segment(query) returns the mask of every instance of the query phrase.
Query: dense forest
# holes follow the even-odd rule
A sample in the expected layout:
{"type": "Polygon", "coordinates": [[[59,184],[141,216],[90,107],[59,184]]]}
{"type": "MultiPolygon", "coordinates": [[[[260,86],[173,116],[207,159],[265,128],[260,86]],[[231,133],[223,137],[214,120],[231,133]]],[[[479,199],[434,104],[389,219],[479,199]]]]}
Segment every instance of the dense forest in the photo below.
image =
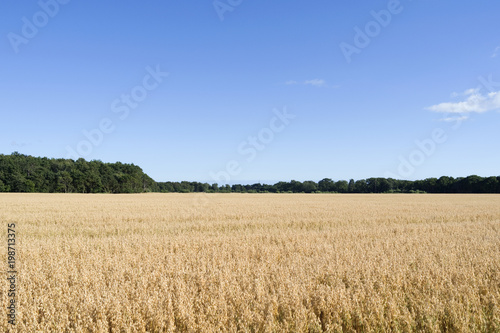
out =
{"type": "Polygon", "coordinates": [[[145,174],[141,168],[132,164],[114,163],[104,163],[100,161],[94,161],[88,162],[81,158],[76,161],[65,159],[52,159],[27,156],[16,152],[10,155],[0,155],[0,192],[17,192],[70,193],[74,192],[85,193],[136,193],[154,191],[157,187],[155,181],[145,174]]]}
{"type": "Polygon", "coordinates": [[[327,177],[319,182],[309,181],[302,182],[293,180],[289,182],[279,182],[273,185],[259,183],[250,185],[223,185],[184,181],[180,182],[156,182],[143,172],[141,168],[133,164],[113,163],[104,163],[100,161],[87,161],[83,159],[74,160],[66,159],[54,159],[26,156],[16,152],[10,155],[0,155],[0,192],[32,192],[55,193],[131,193],[154,192],[176,192],[187,193],[191,192],[250,193],[318,193],[322,192],[335,193],[500,193],[500,176],[487,178],[474,175],[456,178],[444,176],[439,178],[430,178],[414,181],[380,178],[371,178],[359,180],[341,180],[335,181],[327,177]]]}

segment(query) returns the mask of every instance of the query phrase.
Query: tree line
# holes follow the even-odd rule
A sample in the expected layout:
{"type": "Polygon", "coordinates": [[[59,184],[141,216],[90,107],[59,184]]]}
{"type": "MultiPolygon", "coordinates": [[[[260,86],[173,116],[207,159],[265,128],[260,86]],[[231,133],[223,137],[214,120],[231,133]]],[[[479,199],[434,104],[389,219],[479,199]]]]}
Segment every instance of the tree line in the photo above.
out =
{"type": "Polygon", "coordinates": [[[500,176],[482,177],[476,175],[455,178],[446,176],[413,181],[388,178],[371,178],[359,180],[334,180],[327,178],[318,181],[306,181],[302,182],[294,180],[287,182],[282,181],[274,184],[230,185],[222,185],[188,181],[176,182],[156,182],[146,174],[140,167],[133,164],[115,163],[106,163],[94,160],[89,162],[83,159],[74,160],[68,159],[55,159],[27,156],[16,152],[10,155],[0,155],[0,192],[31,192],[54,193],[115,193],[174,192],[185,193],[196,192],[219,193],[500,193],[500,176]]]}
{"type": "Polygon", "coordinates": [[[424,180],[413,181],[381,178],[369,178],[356,181],[352,179],[349,181],[343,180],[335,181],[329,178],[325,178],[318,182],[310,181],[306,181],[302,182],[294,180],[287,182],[279,182],[273,185],[256,183],[251,185],[241,185],[241,184],[218,186],[218,184],[213,184],[194,182],[165,182],[157,183],[160,192],[176,192],[187,193],[191,192],[252,193],[500,193],[500,176],[496,177],[482,177],[473,175],[473,176],[453,178],[445,176],[438,178],[428,178],[424,180]]]}
{"type": "Polygon", "coordinates": [[[81,158],[76,161],[69,159],[53,159],[28,156],[15,152],[10,155],[0,155],[0,192],[30,192],[53,193],[136,193],[153,191],[157,188],[156,182],[143,172],[141,168],[132,164],[114,163],[104,163],[100,161],[87,161],[81,158]]]}

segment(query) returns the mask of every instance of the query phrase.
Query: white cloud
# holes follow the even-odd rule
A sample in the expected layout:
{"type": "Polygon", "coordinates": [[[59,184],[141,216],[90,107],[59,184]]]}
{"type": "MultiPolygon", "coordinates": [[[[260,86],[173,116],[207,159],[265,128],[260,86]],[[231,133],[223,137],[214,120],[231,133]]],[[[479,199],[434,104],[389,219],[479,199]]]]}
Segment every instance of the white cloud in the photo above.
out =
{"type": "Polygon", "coordinates": [[[310,80],[306,80],[302,82],[301,82],[294,80],[290,80],[285,82],[285,85],[308,85],[316,87],[327,87],[336,89],[342,87],[339,85],[331,85],[331,86],[327,84],[326,80],[322,79],[312,79],[310,80]]]}
{"type": "Polygon", "coordinates": [[[500,46],[496,47],[492,55],[491,56],[492,58],[496,58],[500,53],[500,46]]]}
{"type": "Polygon", "coordinates": [[[462,94],[466,96],[475,94],[479,93],[480,89],[481,88],[472,88],[467,90],[462,94]]]}
{"type": "Polygon", "coordinates": [[[439,120],[439,121],[446,122],[461,122],[466,120],[470,117],[468,116],[459,116],[455,117],[448,117],[440,119],[439,120]]]}
{"type": "Polygon", "coordinates": [[[477,88],[475,89],[470,89],[464,92],[465,100],[456,103],[450,102],[442,103],[428,107],[427,110],[443,113],[465,114],[474,112],[479,113],[495,110],[500,110],[500,91],[488,93],[487,95],[481,94],[477,88]]]}
{"type": "Polygon", "coordinates": [[[454,92],[450,94],[450,98],[451,98],[455,99],[459,97],[468,96],[479,92],[481,88],[479,87],[477,88],[472,88],[460,93],[454,92]]]}
{"type": "Polygon", "coordinates": [[[325,85],[326,83],[326,81],[322,79],[313,79],[311,80],[307,80],[303,83],[306,85],[312,85],[317,87],[321,87],[325,85]]]}

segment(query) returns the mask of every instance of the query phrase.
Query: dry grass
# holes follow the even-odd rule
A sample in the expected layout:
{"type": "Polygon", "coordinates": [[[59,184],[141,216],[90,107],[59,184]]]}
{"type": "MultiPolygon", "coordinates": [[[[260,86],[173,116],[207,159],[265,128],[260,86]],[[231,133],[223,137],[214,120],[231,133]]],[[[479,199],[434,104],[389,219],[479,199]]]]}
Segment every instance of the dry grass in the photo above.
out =
{"type": "MultiPolygon", "coordinates": [[[[0,194],[0,215],[6,235],[7,223],[16,222],[18,235],[19,295],[17,332],[24,332],[340,332],[422,331],[427,332],[500,332],[500,195],[367,195],[221,194],[209,195],[207,204],[198,206],[192,194],[102,195],[58,195],[0,194]]],[[[6,331],[7,280],[1,286],[0,330],[6,331]]],[[[0,258],[6,258],[6,241],[1,247],[0,258]]]]}

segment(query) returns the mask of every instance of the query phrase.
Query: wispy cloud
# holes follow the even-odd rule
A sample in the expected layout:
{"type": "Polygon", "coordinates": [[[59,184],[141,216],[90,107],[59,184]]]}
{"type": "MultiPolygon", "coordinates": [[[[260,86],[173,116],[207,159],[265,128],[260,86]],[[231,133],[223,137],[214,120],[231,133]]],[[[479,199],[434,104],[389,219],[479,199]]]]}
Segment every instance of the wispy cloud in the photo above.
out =
{"type": "Polygon", "coordinates": [[[496,58],[500,53],[500,46],[496,47],[492,55],[491,54],[491,58],[496,58]]]}
{"type": "Polygon", "coordinates": [[[491,92],[485,95],[481,94],[478,88],[474,89],[470,89],[461,94],[457,94],[457,96],[463,96],[465,100],[457,102],[449,102],[437,104],[426,108],[428,110],[441,113],[461,114],[476,113],[482,113],[495,110],[500,110],[500,91],[495,92],[491,92]]]}
{"type": "MultiPolygon", "coordinates": [[[[294,80],[290,80],[285,82],[286,85],[308,85],[316,87],[329,87],[327,84],[326,80],[322,79],[309,79],[311,80],[306,80],[302,82],[301,82],[294,80]]],[[[339,85],[333,85],[332,88],[338,88],[341,86],[339,85]]]]}
{"type": "Polygon", "coordinates": [[[439,121],[446,122],[453,122],[455,123],[467,120],[470,117],[468,116],[457,116],[455,117],[448,117],[440,119],[439,120],[439,121]]]}
{"type": "Polygon", "coordinates": [[[12,141],[11,144],[12,147],[16,147],[21,148],[27,146],[28,144],[24,142],[19,143],[15,141],[12,141]]]}
{"type": "Polygon", "coordinates": [[[467,90],[462,94],[466,96],[473,95],[479,93],[480,89],[481,88],[472,88],[467,90]]]}
{"type": "Polygon", "coordinates": [[[319,87],[325,86],[326,82],[325,80],[321,79],[313,79],[311,80],[307,80],[303,83],[306,85],[310,85],[314,86],[319,87]]]}

